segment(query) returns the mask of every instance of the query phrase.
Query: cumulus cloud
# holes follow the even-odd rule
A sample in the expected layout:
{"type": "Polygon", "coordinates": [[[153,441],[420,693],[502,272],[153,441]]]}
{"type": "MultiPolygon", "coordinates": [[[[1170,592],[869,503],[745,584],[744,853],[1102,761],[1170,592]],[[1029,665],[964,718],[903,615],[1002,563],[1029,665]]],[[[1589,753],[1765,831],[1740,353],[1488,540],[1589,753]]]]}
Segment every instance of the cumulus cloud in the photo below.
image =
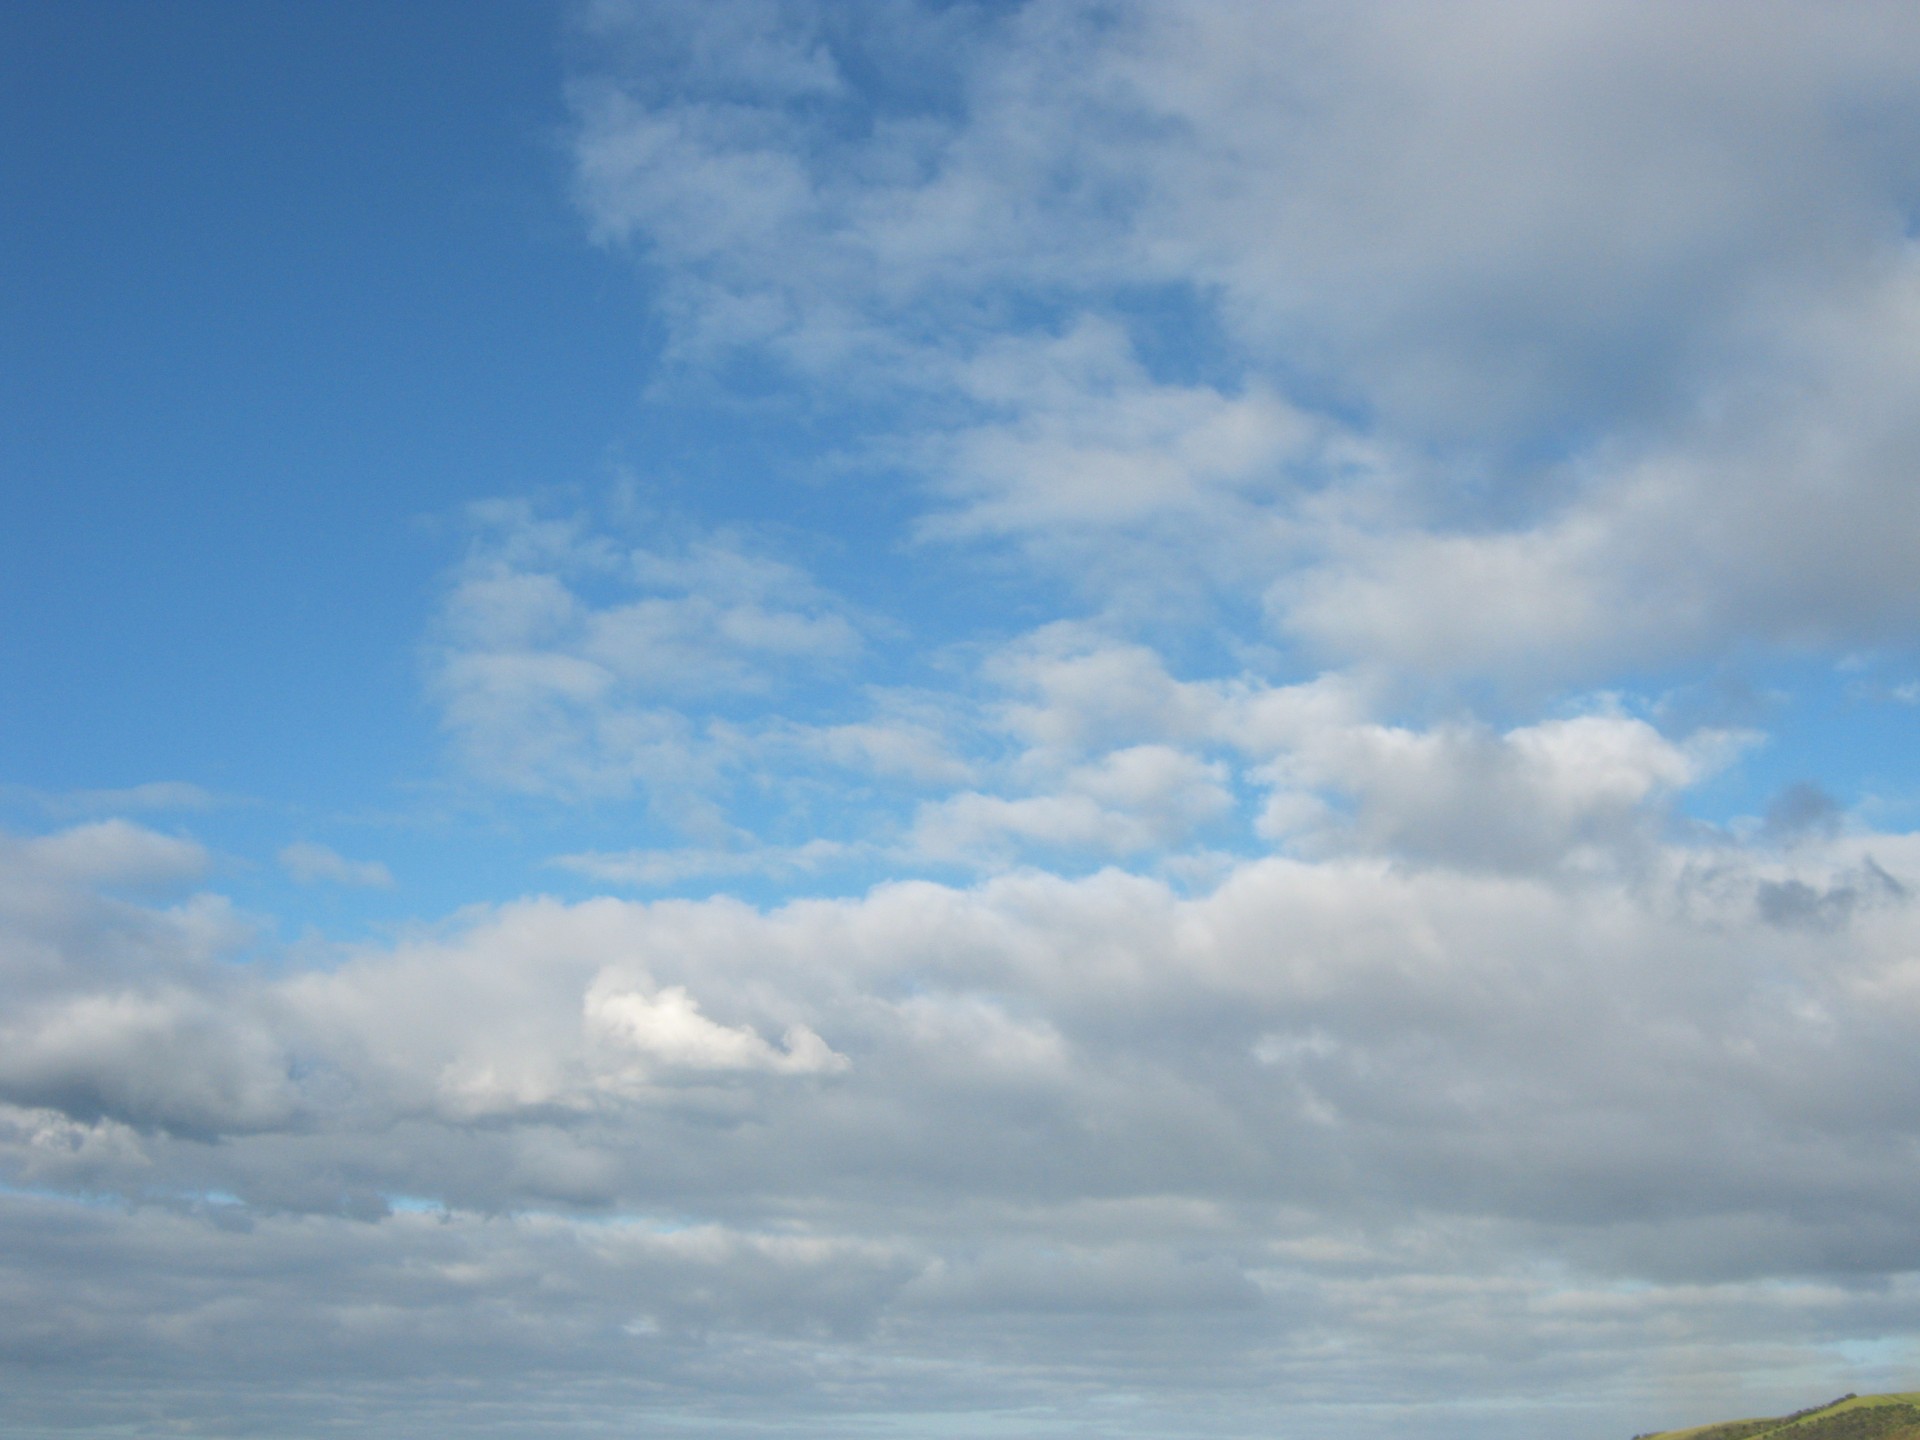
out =
{"type": "Polygon", "coordinates": [[[645,1074],[655,1068],[695,1072],[764,1071],[801,1074],[844,1069],[848,1062],[805,1025],[790,1026],[777,1049],[749,1028],[720,1026],[703,1015],[684,987],[672,986],[651,995],[619,987],[618,978],[602,975],[588,991],[583,1008],[589,1033],[605,1044],[636,1054],[645,1074]]]}
{"type": "MultiPolygon", "coordinates": [[[[1372,856],[1246,860],[1199,894],[1112,870],[1073,880],[1025,870],[964,887],[902,881],[845,900],[520,903],[478,909],[428,936],[360,949],[319,970],[236,972],[169,911],[95,896],[77,874],[30,871],[66,898],[61,957],[34,1002],[9,1013],[0,1075],[0,1161],[16,1184],[79,1186],[139,1203],[87,1218],[97,1297],[68,1301],[55,1327],[139,1312],[189,1316],[179,1254],[224,1255],[237,1313],[289,1303],[325,1254],[327,1279],[293,1305],[348,1368],[378,1339],[347,1317],[368,1304],[409,1330],[409,1364],[454,1378],[469,1345],[532,1364],[562,1342],[530,1273],[562,1288],[587,1373],[614,1354],[693,1413],[720,1400],[711,1373],[684,1363],[689,1335],[784,1397],[880,1361],[895,1372],[873,1403],[892,1411],[941,1404],[940,1366],[964,1362],[972,1404],[1053,1393],[1033,1368],[1065,1365],[1121,1389],[1148,1364],[1176,1390],[1243,1365],[1278,1365],[1250,1404],[1313,1393],[1330,1406],[1329,1433],[1365,1433],[1364,1398],[1389,1380],[1428,1400],[1456,1400],[1507,1355],[1506,1395],[1645,1360],[1649,1326],[1713,1323],[1724,1344],[1781,1344],[1769,1305],[1732,1320],[1755,1286],[1800,1285],[1837,1335],[1891,1323],[1905,1282],[1856,1293],[1849,1276],[1899,1271],[1915,1240],[1903,1153],[1911,1141],[1916,847],[1910,836],[1828,832],[1772,847],[1647,837],[1636,870],[1486,868],[1472,851],[1410,867],[1372,856]],[[1561,1363],[1530,1370],[1540,1323],[1559,1327],[1561,1363]],[[1308,1381],[1317,1343],[1339,1343],[1349,1368],[1308,1381]],[[787,1369],[785,1340],[810,1346],[824,1371],[787,1369]]],[[[1619,720],[1600,716],[1497,741],[1551,815],[1582,755],[1601,805],[1650,794],[1690,763],[1619,720]]],[[[14,1246],[3,1304],[24,1317],[66,1251],[14,1246]]],[[[212,1370],[239,1332],[210,1314],[194,1323],[212,1370]]],[[[7,912],[11,949],[48,923],[43,905],[7,912]]],[[[10,1234],[47,1224],[41,1199],[8,1199],[10,1234]]],[[[180,1357],[180,1343],[128,1335],[134,1353],[180,1357]]]]}
{"type": "Polygon", "coordinates": [[[1663,801],[1727,763],[1752,736],[1705,731],[1678,745],[1640,719],[1602,713],[1523,726],[1498,736],[1478,727],[1452,725],[1422,732],[1372,723],[1320,733],[1261,772],[1275,787],[1262,821],[1268,834],[1285,835],[1309,819],[1322,822],[1322,840],[1454,865],[1536,866],[1584,859],[1616,864],[1659,833],[1663,801]],[[1349,830],[1313,801],[1329,792],[1353,801],[1349,830]]]}
{"type": "Polygon", "coordinates": [[[196,842],[155,832],[120,818],[85,824],[25,842],[20,848],[26,864],[61,878],[95,883],[170,884],[194,878],[203,873],[209,860],[204,849],[196,842]]]}
{"type": "Polygon", "coordinates": [[[130,888],[150,901],[201,877],[207,857],[199,845],[118,820],[96,822],[28,840],[0,836],[0,970],[10,1001],[0,1024],[0,1101],[55,1110],[83,1124],[105,1122],[200,1136],[279,1125],[293,1112],[281,1053],[269,1030],[248,1008],[223,961],[251,938],[251,930],[219,897],[198,895],[164,908],[123,898],[130,888]]]}
{"type": "Polygon", "coordinates": [[[0,1095],[13,1104],[53,1110],[80,1124],[110,1119],[141,1129],[150,1127],[201,1138],[280,1127],[294,1114],[293,1092],[286,1075],[286,1059],[268,1033],[250,1017],[193,992],[150,986],[84,994],[31,1008],[0,1028],[0,1095]]]}
{"type": "Polygon", "coordinates": [[[1920,376],[1908,348],[1917,271],[1909,246],[1885,255],[1871,282],[1772,323],[1782,354],[1759,374],[1704,374],[1695,415],[1563,467],[1570,498],[1526,523],[1472,528],[1341,526],[1321,563],[1276,583],[1267,596],[1279,623],[1333,655],[1365,657],[1426,673],[1531,671],[1559,678],[1637,662],[1697,658],[1742,635],[1780,646],[1839,650],[1910,634],[1916,616],[1901,571],[1917,518],[1904,482],[1916,452],[1910,400],[1920,376]]]}

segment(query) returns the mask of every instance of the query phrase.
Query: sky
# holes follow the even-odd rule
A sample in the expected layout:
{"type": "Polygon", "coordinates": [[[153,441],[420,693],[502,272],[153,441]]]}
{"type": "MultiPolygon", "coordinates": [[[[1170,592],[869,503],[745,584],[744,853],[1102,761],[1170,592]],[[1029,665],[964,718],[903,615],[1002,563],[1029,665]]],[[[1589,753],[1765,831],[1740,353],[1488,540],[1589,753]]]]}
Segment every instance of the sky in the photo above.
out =
{"type": "Polygon", "coordinates": [[[1905,4],[806,0],[82,3],[0,11],[0,1427],[10,1436],[872,1437],[876,1440],[1599,1440],[1920,1384],[1920,485],[1920,12],[1905,4]]]}

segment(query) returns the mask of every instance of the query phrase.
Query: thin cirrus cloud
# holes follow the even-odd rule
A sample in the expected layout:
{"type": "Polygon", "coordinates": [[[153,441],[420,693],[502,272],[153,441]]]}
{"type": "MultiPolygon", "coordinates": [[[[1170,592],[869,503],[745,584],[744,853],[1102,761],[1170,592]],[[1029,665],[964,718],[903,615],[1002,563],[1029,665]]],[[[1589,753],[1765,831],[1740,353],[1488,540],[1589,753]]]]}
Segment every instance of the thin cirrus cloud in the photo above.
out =
{"type": "MultiPolygon", "coordinates": [[[[822,533],[637,499],[480,501],[417,629],[419,669],[472,868],[459,910],[281,947],[195,841],[127,818],[195,798],[164,786],[101,795],[50,833],[0,837],[0,1323],[53,1367],[1,1402],[21,1426],[103,1433],[164,1414],[205,1430],[326,1434],[374,1412],[419,1433],[1040,1435],[1593,1436],[1909,1384],[1920,1314],[1914,1206],[1920,856],[1900,758],[1871,773],[1834,740],[1775,763],[1794,706],[1906,717],[1915,613],[1913,257],[1920,25],[1900,6],[1413,5],[594,3],[568,21],[568,153],[579,238],[641,274],[660,351],[642,405],[776,417],[822,533]],[[1790,660],[1821,671],[1806,693],[1691,719],[1680,695],[1790,660]]],[[[363,888],[392,886],[387,867],[296,839],[277,852],[292,879],[363,888]]],[[[409,815],[423,872],[446,809],[409,815]]]]}

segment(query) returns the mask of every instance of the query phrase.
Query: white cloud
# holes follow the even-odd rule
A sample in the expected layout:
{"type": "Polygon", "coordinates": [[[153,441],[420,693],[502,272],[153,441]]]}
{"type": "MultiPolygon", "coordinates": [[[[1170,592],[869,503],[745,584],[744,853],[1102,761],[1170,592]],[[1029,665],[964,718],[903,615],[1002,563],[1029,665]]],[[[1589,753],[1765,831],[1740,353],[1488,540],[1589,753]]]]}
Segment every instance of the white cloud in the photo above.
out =
{"type": "Polygon", "coordinates": [[[280,1128],[294,1118],[296,1101],[277,1042],[250,1015],[233,1013],[217,999],[173,987],[81,994],[63,1003],[45,1004],[14,1015],[0,1029],[0,1094],[12,1104],[51,1109],[83,1124],[106,1118],[138,1128],[158,1127],[173,1133],[205,1137],[280,1128]]]}
{"type": "Polygon", "coordinates": [[[1451,865],[1539,866],[1578,861],[1615,864],[1643,855],[1664,821],[1661,802],[1722,766],[1753,738],[1707,731],[1677,745],[1640,720],[1603,712],[1516,728],[1500,736],[1466,725],[1419,732],[1371,723],[1320,732],[1262,770],[1283,808],[1267,812],[1270,833],[1305,832],[1327,842],[1451,865]],[[1353,815],[1344,823],[1317,801],[1328,792],[1354,801],[1353,815]]]}
{"type": "Polygon", "coordinates": [[[816,838],[795,846],[761,846],[733,849],[710,849],[693,846],[611,852],[584,852],[556,857],[548,863],[608,884],[644,888],[668,887],[696,879],[750,875],[788,876],[811,873],[858,856],[860,848],[834,841],[816,838]]]}
{"type": "Polygon", "coordinates": [[[991,417],[930,439],[922,463],[936,474],[947,505],[923,524],[926,533],[945,538],[1008,533],[1036,546],[1060,545],[1085,532],[1199,530],[1217,551],[1235,538],[1246,544],[1265,537],[1269,562],[1285,535],[1281,506],[1305,475],[1318,476],[1340,438],[1258,382],[1234,396],[1210,386],[1157,383],[1141,363],[1123,329],[1113,321],[1082,317],[1065,334],[996,341],[968,359],[955,374],[956,387],[991,417]]]}
{"type": "Polygon", "coordinates": [[[1141,590],[1268,590],[1278,626],[1334,656],[1441,674],[1517,671],[1593,685],[1614,665],[1699,653],[1740,635],[1771,643],[1869,643],[1912,628],[1911,589],[1900,576],[1915,531],[1900,479],[1909,469],[1911,262],[1904,230],[1920,181],[1906,161],[1920,118],[1901,81],[1920,54],[1920,28],[1894,9],[1767,5],[1764,21],[1710,7],[1677,13],[1611,5],[1354,6],[1336,13],[1191,4],[1097,7],[1060,0],[993,16],[893,11],[866,36],[815,6],[729,10],[725,23],[650,9],[600,14],[615,60],[579,91],[581,203],[603,237],[639,243],[663,276],[678,332],[693,350],[747,346],[842,389],[916,387],[954,419],[911,427],[881,449],[917,458],[941,497],[928,534],[1009,534],[1077,583],[1152,611],[1141,590]],[[848,82],[847,67],[919,35],[922,84],[897,94],[848,82]],[[630,23],[705,57],[687,72],[634,66],[618,40],[630,23]],[[773,64],[727,67],[715,26],[773,64]],[[1178,382],[1152,373],[1149,352],[1206,375],[1178,382]],[[1040,300],[1041,323],[1009,323],[1023,297],[1040,300]]]}
{"type": "Polygon", "coordinates": [[[209,864],[205,849],[193,841],[160,834],[118,818],[84,824],[27,842],[23,848],[27,861],[61,876],[85,883],[174,884],[199,877],[209,864]]]}
{"type": "Polygon", "coordinates": [[[1043,793],[1005,798],[967,790],[920,808],[909,843],[915,851],[935,858],[969,861],[996,858],[1008,840],[1107,856],[1128,856],[1150,849],[1180,846],[1194,829],[1225,814],[1232,806],[1225,766],[1163,745],[1141,745],[1111,752],[1094,763],[1073,767],[1043,793]]]}
{"type": "Polygon", "coordinates": [[[1885,256],[1871,281],[1769,321],[1783,350],[1764,374],[1707,377],[1699,413],[1650,439],[1587,457],[1564,469],[1571,498],[1529,524],[1471,531],[1354,528],[1334,534],[1325,562],[1279,581],[1269,594],[1281,624],[1330,651],[1417,671],[1517,671],[1583,677],[1636,661],[1697,658],[1742,635],[1788,648],[1845,649],[1911,634],[1918,618],[1904,568],[1920,524],[1904,480],[1920,447],[1910,416],[1920,371],[1909,342],[1920,278],[1914,255],[1906,246],[1885,256]]]}
{"type": "Polygon", "coordinates": [[[362,887],[391,888],[395,882],[387,866],[379,862],[349,860],[324,845],[302,841],[284,846],[278,855],[280,864],[290,877],[302,884],[323,882],[362,887]]]}
{"type": "MultiPolygon", "coordinates": [[[[1775,851],[1658,842],[1635,875],[1333,859],[1242,861],[1216,889],[1184,899],[1155,881],[1108,871],[1076,882],[1025,871],[964,889],[917,882],[763,911],[732,901],[504,905],[307,973],[203,968],[163,911],[143,912],[148,938],[178,934],[164,985],[114,949],[134,917],[60,879],[63,894],[121,919],[64,931],[70,955],[42,1000],[10,1013],[0,1072],[0,1166],[37,1184],[230,1200],[103,1212],[94,1245],[137,1247],[164,1229],[174,1257],[86,1270],[113,1304],[175,1313],[178,1255],[224,1256],[232,1304],[274,1303],[322,1329],[348,1294],[441,1328],[412,1346],[486,1344],[530,1362],[554,1339],[546,1321],[495,1333],[490,1315],[530,1302],[526,1265],[558,1278],[594,1334],[701,1335],[735,1378],[773,1332],[806,1336],[826,1365],[966,1363],[975,1400],[1058,1393],[1041,1374],[1063,1364],[1116,1386],[1156,1353],[1167,1382],[1255,1366],[1270,1404],[1319,1351],[1287,1318],[1310,1309],[1317,1334],[1354,1358],[1324,1398],[1353,1405],[1389,1378],[1436,1402],[1479,1388],[1487,1354],[1530,1354],[1543,1315],[1595,1376],[1642,1363],[1656,1326],[1723,1294],[1710,1322],[1723,1343],[1783,1343],[1754,1287],[1814,1283],[1834,1334],[1877,1333],[1889,1313],[1838,1276],[1900,1273],[1914,1238],[1900,1149],[1910,1140],[1915,848],[1910,836],[1834,834],[1775,851]],[[371,1225],[391,1196],[450,1211],[445,1221],[404,1211],[371,1225]],[[1407,1331],[1445,1324],[1420,1369],[1407,1331]],[[306,1254],[325,1254],[328,1279],[313,1289],[306,1254]],[[1781,908],[1798,884],[1820,913],[1781,908]]],[[[1614,716],[1541,726],[1496,742],[1543,803],[1607,804],[1678,781],[1691,761],[1614,716]]],[[[704,1383],[643,1346],[641,1371],[696,1406],[704,1383]]],[[[941,1392],[923,1375],[888,1402],[912,1409],[941,1392]]],[[[29,1201],[9,1199],[2,1220],[19,1237],[29,1201]]]]}
{"type": "Polygon", "coordinates": [[[54,814],[76,814],[133,811],[176,810],[205,810],[220,804],[220,797],[195,784],[179,781],[156,781],[124,788],[75,791],[43,797],[43,804],[54,814]]]}
{"type": "Polygon", "coordinates": [[[537,519],[526,507],[495,505],[475,513],[483,533],[449,589],[440,618],[441,642],[432,658],[432,687],[469,764],[484,777],[520,790],[569,796],[622,793],[644,785],[667,797],[709,786],[726,758],[682,707],[721,707],[842,671],[862,650],[861,633],[848,609],[790,565],[748,552],[723,538],[704,538],[673,550],[620,545],[580,523],[537,519]]]}
{"type": "Polygon", "coordinates": [[[958,753],[943,731],[952,720],[950,700],[943,716],[922,696],[914,702],[898,707],[907,713],[884,714],[877,720],[794,729],[790,738],[799,747],[845,767],[927,786],[962,783],[972,778],[976,768],[958,753]]]}
{"type": "MultiPolygon", "coordinates": [[[[134,1200],[84,1212],[85,1254],[52,1239],[34,1197],[7,1192],[1,1310],[24,1317],[59,1275],[69,1297],[35,1323],[119,1335],[129,1313],[176,1317],[174,1338],[126,1341],[205,1374],[248,1356],[284,1375],[319,1362],[237,1343],[267,1308],[343,1358],[403,1342],[411,1371],[481,1345],[519,1374],[570,1348],[583,1374],[621,1362],[696,1412],[718,1382],[675,1358],[694,1334],[736,1398],[742,1373],[789,1399],[874,1364],[892,1367],[891,1410],[941,1406],[941,1365],[964,1366],[966,1404],[1063,1403],[1059,1374],[1167,1399],[1225,1375],[1264,1377],[1207,1423],[1230,1427],[1314,1380],[1335,1432],[1362,1434],[1380,1385],[1443,1406],[1484,1390],[1538,1397],[1638,1371],[1670,1324],[1700,1325],[1730,1365],[1749,1347],[1779,1346],[1810,1374],[1833,1373],[1778,1302],[1794,1286],[1831,1336],[1874,1335],[1911,1322],[1911,1042],[1920,1018],[1913,837],[1830,828],[1749,846],[1633,825],[1713,761],[1624,716],[1600,713],[1494,733],[1350,731],[1319,761],[1359,793],[1353,837],[1420,857],[1419,864],[1362,854],[1242,860],[1197,894],[1110,869],[1077,881],[1023,869],[966,888],[900,881],[845,900],[512,902],[302,967],[233,965],[245,935],[217,918],[101,897],[85,869],[50,867],[13,841],[0,902],[11,1003],[0,1043],[0,1166],[10,1182],[134,1200]],[[1516,863],[1517,834],[1539,848],[1614,843],[1639,857],[1632,869],[1516,863]],[[228,1320],[194,1310],[182,1266],[219,1269],[228,1320]],[[810,1346],[803,1376],[767,1348],[810,1346]],[[1543,1323],[1562,1361],[1534,1372],[1543,1323]],[[1328,1343],[1349,1357],[1336,1377],[1315,1369],[1328,1343]],[[1505,824],[1495,843],[1435,834],[1505,824]]],[[[1063,771],[1086,797],[1129,814],[1208,779],[1186,753],[1136,746],[1063,771]]]]}
{"type": "Polygon", "coordinates": [[[589,1033],[603,1043],[637,1054],[643,1079],[655,1070],[704,1072],[757,1071],[791,1074],[830,1072],[847,1068],[847,1058],[834,1052],[806,1025],[789,1026],[778,1049],[748,1028],[720,1026],[704,1016],[684,987],[672,985],[651,995],[620,987],[621,977],[604,973],[587,992],[583,1008],[589,1033]]]}

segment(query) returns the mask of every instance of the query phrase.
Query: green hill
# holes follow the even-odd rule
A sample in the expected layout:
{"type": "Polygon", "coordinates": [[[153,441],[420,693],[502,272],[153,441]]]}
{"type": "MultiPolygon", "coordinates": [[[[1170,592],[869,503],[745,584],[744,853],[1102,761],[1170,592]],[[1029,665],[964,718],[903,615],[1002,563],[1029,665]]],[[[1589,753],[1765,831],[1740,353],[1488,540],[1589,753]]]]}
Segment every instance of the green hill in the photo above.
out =
{"type": "Polygon", "coordinates": [[[1920,1391],[1866,1396],[1851,1396],[1784,1416],[1727,1421],[1683,1430],[1650,1433],[1634,1440],[1873,1440],[1920,1440],[1920,1391]]]}

